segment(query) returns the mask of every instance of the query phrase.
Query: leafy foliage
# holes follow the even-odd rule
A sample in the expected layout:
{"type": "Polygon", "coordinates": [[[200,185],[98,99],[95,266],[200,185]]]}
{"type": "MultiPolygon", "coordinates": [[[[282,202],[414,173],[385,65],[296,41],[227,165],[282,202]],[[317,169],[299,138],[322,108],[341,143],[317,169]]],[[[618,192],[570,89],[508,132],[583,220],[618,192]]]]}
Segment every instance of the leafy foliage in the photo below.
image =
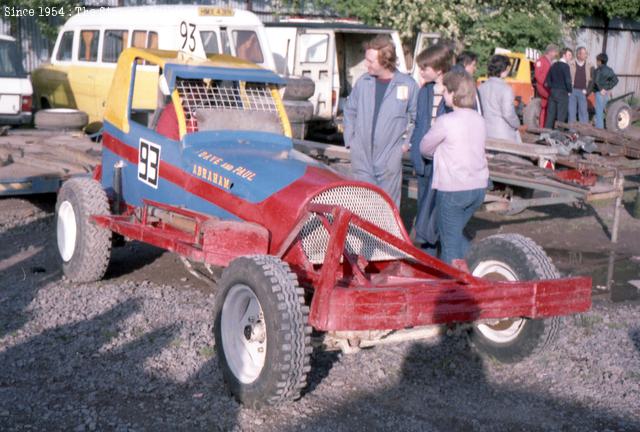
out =
{"type": "Polygon", "coordinates": [[[572,27],[577,27],[580,20],[586,16],[632,18],[640,18],[640,0],[504,0],[455,0],[451,2],[434,0],[316,0],[315,5],[332,10],[337,15],[356,17],[369,24],[385,26],[398,30],[402,38],[411,46],[418,31],[435,32],[458,43],[458,48],[470,49],[479,54],[481,68],[496,46],[519,50],[529,47],[542,49],[549,43],[560,43],[563,35],[567,34],[572,27]]]}
{"type": "MultiPolygon", "coordinates": [[[[73,14],[77,13],[76,7],[82,7],[82,0],[3,0],[3,5],[10,8],[23,9],[34,9],[36,16],[36,20],[43,35],[50,40],[55,40],[58,30],[58,25],[62,23],[73,14]],[[58,20],[52,17],[61,11],[65,14],[58,20]],[[47,17],[46,7],[50,12],[47,17]],[[40,15],[41,7],[43,12],[40,15]]],[[[8,18],[13,28],[15,28],[17,17],[8,16],[8,18]]]]}
{"type": "Polygon", "coordinates": [[[551,0],[552,6],[567,16],[574,18],[581,18],[591,16],[608,19],[617,18],[640,19],[640,0],[609,0],[605,1],[599,0],[551,0]]]}

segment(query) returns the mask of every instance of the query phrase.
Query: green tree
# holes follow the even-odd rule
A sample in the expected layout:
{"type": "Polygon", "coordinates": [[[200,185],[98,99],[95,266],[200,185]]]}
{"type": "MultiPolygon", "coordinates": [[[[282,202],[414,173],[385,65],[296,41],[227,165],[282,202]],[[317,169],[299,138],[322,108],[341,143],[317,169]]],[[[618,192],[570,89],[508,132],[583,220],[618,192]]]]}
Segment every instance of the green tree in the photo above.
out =
{"type": "Polygon", "coordinates": [[[591,16],[609,20],[615,18],[640,19],[640,0],[609,0],[605,1],[599,0],[551,0],[552,6],[567,16],[573,18],[582,18],[591,16]]]}
{"type": "MultiPolygon", "coordinates": [[[[63,22],[78,11],[77,7],[81,7],[82,2],[79,0],[3,0],[3,4],[10,8],[21,9],[34,9],[36,21],[40,30],[45,37],[51,41],[55,41],[57,35],[59,23],[63,22]],[[58,15],[61,11],[64,15],[59,19],[55,19],[53,14],[58,15]]],[[[9,16],[8,18],[11,25],[11,31],[14,35],[17,31],[18,17],[9,16]]]]}

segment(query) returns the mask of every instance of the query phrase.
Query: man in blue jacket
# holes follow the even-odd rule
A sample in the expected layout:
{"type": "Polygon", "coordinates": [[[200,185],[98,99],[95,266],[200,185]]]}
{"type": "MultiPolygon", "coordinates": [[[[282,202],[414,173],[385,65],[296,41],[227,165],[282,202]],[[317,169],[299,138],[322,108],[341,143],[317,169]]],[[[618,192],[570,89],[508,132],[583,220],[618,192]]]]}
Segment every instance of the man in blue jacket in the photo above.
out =
{"type": "Polygon", "coordinates": [[[358,79],[348,99],[344,109],[344,134],[345,146],[351,150],[351,167],[354,178],[374,184],[386,191],[399,208],[400,204],[402,173],[402,154],[410,148],[409,142],[416,118],[417,84],[410,76],[396,70],[396,57],[395,46],[388,36],[381,34],[366,44],[365,59],[367,72],[358,79]]]}
{"type": "Polygon", "coordinates": [[[573,55],[572,49],[564,48],[561,53],[561,57],[559,61],[555,62],[550,68],[545,81],[545,84],[550,90],[547,112],[547,116],[545,122],[545,128],[551,129],[554,127],[555,121],[566,122],[568,117],[569,97],[573,90],[569,63],[572,61],[573,55]]]}

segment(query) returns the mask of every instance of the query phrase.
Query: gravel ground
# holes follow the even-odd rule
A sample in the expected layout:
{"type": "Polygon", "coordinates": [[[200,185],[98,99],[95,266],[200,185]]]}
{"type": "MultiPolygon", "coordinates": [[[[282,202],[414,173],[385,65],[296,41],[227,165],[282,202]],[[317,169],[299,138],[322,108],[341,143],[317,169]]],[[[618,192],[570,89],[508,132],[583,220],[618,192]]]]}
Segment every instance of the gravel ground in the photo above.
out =
{"type": "Polygon", "coordinates": [[[172,255],[135,244],[120,251],[106,280],[95,284],[73,284],[63,280],[56,261],[50,201],[0,200],[0,332],[0,431],[53,430],[76,431],[217,430],[288,430],[529,431],[640,431],[640,301],[615,303],[599,298],[589,313],[566,318],[556,349],[512,366],[476,355],[463,335],[453,331],[435,341],[379,347],[344,356],[328,352],[315,352],[309,388],[303,399],[272,410],[253,411],[242,408],[226,393],[215,356],[211,313],[216,290],[193,280],[172,255]]]}

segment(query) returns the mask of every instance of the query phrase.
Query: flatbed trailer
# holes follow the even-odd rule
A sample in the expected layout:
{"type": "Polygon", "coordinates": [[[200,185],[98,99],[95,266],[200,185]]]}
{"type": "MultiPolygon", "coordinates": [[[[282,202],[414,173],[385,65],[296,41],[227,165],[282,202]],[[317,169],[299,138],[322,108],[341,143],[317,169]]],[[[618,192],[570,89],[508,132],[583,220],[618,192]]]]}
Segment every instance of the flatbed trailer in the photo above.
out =
{"type": "MultiPolygon", "coordinates": [[[[529,144],[516,144],[498,140],[488,140],[487,147],[490,178],[495,183],[537,191],[547,192],[549,196],[528,199],[516,198],[497,192],[487,193],[484,206],[486,210],[508,213],[515,213],[529,207],[536,207],[557,204],[566,204],[579,201],[588,202],[614,198],[621,196],[620,185],[615,182],[602,181],[589,186],[571,180],[552,170],[542,168],[547,161],[555,162],[558,158],[556,149],[539,145],[529,144]],[[519,163],[517,157],[524,157],[536,160],[538,165],[519,163]],[[516,160],[500,157],[506,154],[516,156],[516,160]]],[[[297,150],[322,161],[346,173],[350,163],[350,151],[341,146],[302,140],[294,140],[294,145],[297,150]]],[[[417,199],[417,183],[409,157],[404,155],[404,184],[409,198],[417,199]]]]}
{"type": "Polygon", "coordinates": [[[61,131],[26,129],[12,129],[2,128],[0,132],[0,197],[57,192],[61,186],[62,182],[73,176],[82,175],[91,173],[100,160],[101,149],[100,144],[93,141],[81,131],[61,131]]]}

